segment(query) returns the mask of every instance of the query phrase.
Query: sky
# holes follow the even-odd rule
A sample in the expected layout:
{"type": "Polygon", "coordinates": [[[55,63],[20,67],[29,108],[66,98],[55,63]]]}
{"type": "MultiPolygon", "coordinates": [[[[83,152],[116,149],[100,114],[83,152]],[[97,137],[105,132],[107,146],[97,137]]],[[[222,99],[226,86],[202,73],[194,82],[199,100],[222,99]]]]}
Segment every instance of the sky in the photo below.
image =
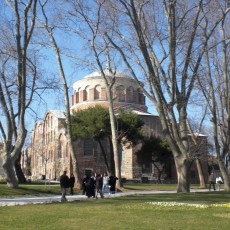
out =
{"type": "MultiPolygon", "coordinates": [[[[61,83],[59,87],[60,91],[56,91],[50,90],[46,91],[43,95],[43,102],[37,101],[33,104],[33,109],[37,113],[29,112],[27,116],[27,128],[30,133],[36,121],[44,118],[46,111],[51,110],[57,109],[59,110],[64,109],[64,98],[62,92],[62,88],[61,83]]],[[[74,53],[84,58],[86,57],[93,58],[93,53],[88,49],[86,49],[80,39],[75,37],[69,37],[67,33],[61,33],[56,29],[55,34],[58,44],[62,50],[71,51],[69,52],[74,53]]],[[[69,58],[63,56],[64,66],[64,70],[67,77],[67,82],[69,89],[70,94],[69,95],[71,100],[72,91],[72,85],[75,81],[80,79],[96,70],[88,68],[83,64],[77,63],[69,58]]],[[[44,47],[40,49],[41,54],[47,58],[42,61],[41,59],[41,64],[47,75],[55,75],[56,79],[59,79],[59,75],[55,55],[51,48],[52,47],[44,48],[44,47]]],[[[157,114],[154,105],[146,97],[146,103],[149,112],[155,115],[157,114]]],[[[122,59],[118,59],[116,64],[119,64],[118,67],[121,67],[120,72],[124,68],[122,59]]],[[[190,112],[195,114],[199,110],[195,107],[191,107],[190,112]]],[[[45,36],[43,39],[45,40],[45,36]]]]}

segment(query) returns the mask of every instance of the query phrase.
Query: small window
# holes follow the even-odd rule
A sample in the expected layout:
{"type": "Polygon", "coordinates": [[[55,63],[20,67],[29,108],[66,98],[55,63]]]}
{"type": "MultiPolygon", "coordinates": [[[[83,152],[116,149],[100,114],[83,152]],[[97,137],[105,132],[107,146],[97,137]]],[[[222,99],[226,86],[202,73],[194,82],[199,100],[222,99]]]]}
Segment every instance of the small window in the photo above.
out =
{"type": "Polygon", "coordinates": [[[89,156],[93,155],[93,151],[94,145],[93,140],[89,138],[85,139],[84,140],[84,154],[85,156],[89,156]]]}
{"type": "Polygon", "coordinates": [[[152,164],[150,161],[149,163],[143,164],[142,169],[142,173],[152,173],[152,164]]]}

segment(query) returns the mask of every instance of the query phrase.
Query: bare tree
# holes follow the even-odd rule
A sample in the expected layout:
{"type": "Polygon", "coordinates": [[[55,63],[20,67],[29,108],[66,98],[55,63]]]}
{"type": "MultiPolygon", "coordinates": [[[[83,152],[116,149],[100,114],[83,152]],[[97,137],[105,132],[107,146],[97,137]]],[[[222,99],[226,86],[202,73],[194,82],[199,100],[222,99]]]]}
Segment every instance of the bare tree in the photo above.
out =
{"type": "MultiPolygon", "coordinates": [[[[221,22],[213,38],[209,43],[209,48],[205,54],[205,61],[203,65],[202,71],[200,71],[199,80],[200,87],[206,100],[210,113],[213,131],[213,138],[218,162],[221,173],[224,179],[224,188],[229,191],[230,189],[228,170],[225,166],[224,163],[226,157],[230,151],[230,79],[229,71],[230,65],[229,59],[230,51],[230,38],[229,40],[230,32],[229,27],[230,13],[229,15],[230,9],[229,1],[216,1],[214,2],[216,9],[216,14],[221,18],[221,22]],[[206,76],[205,78],[202,76],[206,76]]],[[[213,20],[206,16],[205,20],[213,20]]]]}
{"type": "Polygon", "coordinates": [[[114,47],[120,54],[126,66],[135,80],[140,84],[140,80],[144,81],[146,88],[139,84],[145,94],[155,106],[159,115],[165,136],[172,150],[177,171],[178,181],[178,192],[190,192],[189,167],[189,145],[188,128],[186,123],[188,103],[192,94],[198,71],[207,46],[207,43],[221,19],[215,16],[209,24],[205,19],[205,15],[210,15],[210,1],[204,4],[202,0],[196,1],[173,1],[175,0],[149,1],[120,0],[118,1],[108,1],[107,8],[108,14],[106,20],[110,22],[107,26],[106,36],[114,47]]]}
{"type": "Polygon", "coordinates": [[[76,182],[80,188],[81,181],[79,169],[78,164],[77,156],[75,153],[74,149],[73,138],[71,120],[70,109],[69,96],[68,87],[67,83],[66,76],[62,59],[61,51],[60,50],[54,34],[54,26],[49,24],[49,20],[45,11],[45,5],[47,4],[48,0],[43,3],[40,2],[42,1],[39,1],[42,11],[44,19],[44,23],[42,23],[45,30],[50,39],[51,43],[51,45],[56,55],[56,57],[59,69],[59,75],[62,82],[64,94],[66,122],[67,136],[66,134],[71,157],[72,157],[73,167],[73,171],[75,175],[76,179],[76,182]]]}
{"type": "Polygon", "coordinates": [[[103,12],[103,5],[105,1],[99,1],[90,8],[87,6],[87,2],[79,1],[69,1],[70,7],[67,7],[68,9],[65,14],[68,20],[69,24],[64,27],[78,38],[83,38],[83,41],[86,42],[93,54],[93,59],[92,57],[82,58],[76,55],[66,54],[91,66],[95,70],[99,72],[103,78],[105,83],[109,108],[110,122],[111,126],[112,138],[112,142],[114,158],[115,166],[115,174],[118,178],[117,187],[122,187],[121,176],[121,172],[119,155],[118,148],[118,137],[113,103],[114,97],[114,90],[116,75],[116,68],[110,54],[110,48],[108,45],[108,41],[104,35],[99,28],[102,24],[103,18],[102,16],[103,12]],[[84,27],[84,30],[82,31],[77,28],[79,26],[84,27]],[[83,32],[88,31],[85,33],[83,32]]]}
{"type": "Polygon", "coordinates": [[[5,20],[8,25],[14,24],[14,28],[10,27],[8,30],[8,34],[2,34],[10,38],[4,43],[6,44],[10,42],[14,43],[13,46],[1,46],[1,52],[0,50],[1,60],[0,93],[0,104],[2,112],[0,123],[0,128],[4,141],[4,150],[2,155],[3,161],[3,168],[8,186],[16,188],[18,185],[14,170],[14,164],[20,153],[24,144],[27,132],[25,125],[25,112],[32,100],[34,84],[37,74],[36,64],[33,62],[34,60],[29,59],[28,50],[34,30],[37,7],[37,0],[19,1],[8,1],[6,0],[4,6],[6,9],[14,18],[10,23],[5,20]],[[12,40],[11,34],[15,37],[12,40]],[[16,65],[16,70],[12,67],[16,65]],[[29,81],[29,76],[33,80],[29,81]]]}

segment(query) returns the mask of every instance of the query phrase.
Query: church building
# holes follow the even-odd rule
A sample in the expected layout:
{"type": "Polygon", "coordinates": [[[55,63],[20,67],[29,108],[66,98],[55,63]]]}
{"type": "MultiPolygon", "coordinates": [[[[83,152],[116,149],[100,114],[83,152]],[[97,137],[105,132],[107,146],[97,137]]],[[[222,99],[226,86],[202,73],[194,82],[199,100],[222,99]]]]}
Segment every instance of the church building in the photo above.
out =
{"type": "MultiPolygon", "coordinates": [[[[68,144],[66,140],[64,123],[65,119],[65,111],[51,110],[45,114],[44,120],[36,122],[32,134],[31,145],[29,148],[28,153],[30,160],[30,170],[34,178],[44,177],[50,179],[58,179],[63,170],[67,170],[69,175],[72,170],[72,160],[68,148],[68,144]]],[[[143,131],[146,135],[161,136],[163,135],[159,117],[148,112],[144,95],[138,84],[130,77],[124,73],[116,73],[115,83],[113,86],[113,100],[114,110],[122,109],[136,113],[144,122],[143,131]]],[[[106,91],[105,81],[99,72],[95,72],[73,83],[73,90],[71,111],[78,111],[99,105],[108,109],[109,104],[106,91]]],[[[91,174],[95,172],[102,173],[106,171],[106,167],[104,162],[103,157],[99,144],[91,138],[80,138],[74,143],[80,172],[82,177],[86,174],[91,174]]],[[[148,178],[150,180],[156,180],[158,172],[151,162],[147,165],[138,165],[135,153],[140,146],[125,146],[119,145],[119,153],[121,157],[121,174],[123,178],[132,179],[148,178]]],[[[176,181],[176,172],[173,160],[170,165],[162,175],[162,179],[168,178],[176,181]]],[[[104,71],[109,82],[114,78],[108,71],[104,71]]],[[[198,178],[198,174],[196,168],[193,169],[193,178],[198,178]]],[[[108,143],[103,142],[108,154],[110,150],[108,143]]],[[[204,151],[204,155],[208,154],[207,147],[204,151]]],[[[207,163],[204,160],[203,167],[206,172],[205,164],[207,163]]]]}

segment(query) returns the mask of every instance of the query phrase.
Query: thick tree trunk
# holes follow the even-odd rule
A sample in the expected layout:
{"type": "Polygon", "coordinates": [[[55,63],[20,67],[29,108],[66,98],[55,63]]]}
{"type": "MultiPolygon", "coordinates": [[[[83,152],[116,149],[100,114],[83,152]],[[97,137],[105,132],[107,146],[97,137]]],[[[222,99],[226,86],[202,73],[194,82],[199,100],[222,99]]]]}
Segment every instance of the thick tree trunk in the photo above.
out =
{"type": "Polygon", "coordinates": [[[9,187],[14,188],[18,188],[18,182],[15,174],[14,167],[14,162],[11,157],[6,157],[6,154],[3,158],[3,163],[2,165],[4,172],[8,188],[9,187]]]}
{"type": "Polygon", "coordinates": [[[108,173],[112,173],[111,172],[108,162],[106,153],[100,140],[98,140],[98,142],[100,146],[104,160],[107,170],[108,173]]]}
{"type": "Polygon", "coordinates": [[[200,188],[206,188],[206,185],[203,172],[201,164],[200,159],[197,158],[195,162],[196,162],[196,164],[198,172],[200,184],[200,188]]]}
{"type": "Polygon", "coordinates": [[[20,164],[21,160],[21,153],[20,153],[18,158],[16,160],[14,165],[15,169],[16,176],[17,176],[19,184],[20,183],[26,183],[27,181],[25,177],[21,167],[21,162],[20,164]]]}
{"type": "Polygon", "coordinates": [[[184,192],[182,193],[190,192],[190,185],[189,168],[189,160],[182,156],[176,156],[178,157],[174,157],[176,167],[177,171],[178,183],[177,192],[184,192]]]}

